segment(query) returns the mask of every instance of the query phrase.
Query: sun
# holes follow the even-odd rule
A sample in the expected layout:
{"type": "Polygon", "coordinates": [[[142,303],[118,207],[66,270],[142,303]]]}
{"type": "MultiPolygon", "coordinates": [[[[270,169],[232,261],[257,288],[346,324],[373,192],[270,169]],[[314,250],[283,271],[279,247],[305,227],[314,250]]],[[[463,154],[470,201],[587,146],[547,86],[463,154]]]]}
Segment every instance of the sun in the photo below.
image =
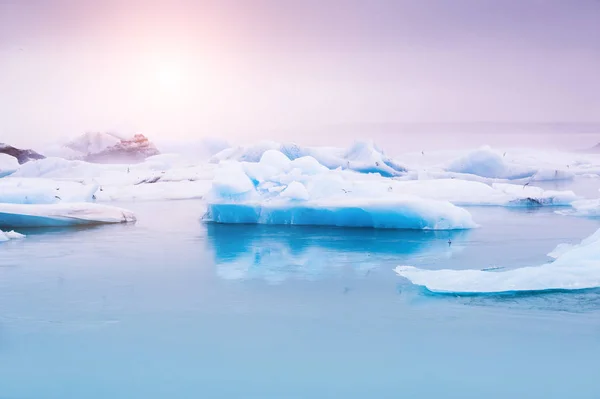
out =
{"type": "Polygon", "coordinates": [[[183,81],[183,70],[182,66],[178,63],[173,61],[163,61],[156,64],[154,73],[156,82],[161,89],[169,91],[176,91],[180,89],[183,81]]]}

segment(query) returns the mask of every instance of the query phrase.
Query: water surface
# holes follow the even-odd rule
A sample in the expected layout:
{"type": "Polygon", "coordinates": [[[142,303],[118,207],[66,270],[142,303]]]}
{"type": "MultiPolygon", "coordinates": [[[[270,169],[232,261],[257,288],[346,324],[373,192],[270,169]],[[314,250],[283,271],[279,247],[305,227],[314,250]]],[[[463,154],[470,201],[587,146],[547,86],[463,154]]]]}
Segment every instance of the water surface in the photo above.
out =
{"type": "Polygon", "coordinates": [[[392,269],[400,263],[426,268],[520,267],[548,262],[546,254],[561,242],[578,242],[600,227],[599,221],[555,215],[551,209],[469,208],[481,229],[457,232],[382,231],[363,229],[205,225],[199,221],[204,208],[198,200],[120,204],[137,212],[139,223],[82,229],[29,230],[27,239],[0,244],[0,398],[366,398],[422,398],[445,397],[480,398],[596,398],[600,397],[597,362],[600,357],[600,293],[596,291],[496,297],[443,297],[428,295],[395,275],[392,269]]]}

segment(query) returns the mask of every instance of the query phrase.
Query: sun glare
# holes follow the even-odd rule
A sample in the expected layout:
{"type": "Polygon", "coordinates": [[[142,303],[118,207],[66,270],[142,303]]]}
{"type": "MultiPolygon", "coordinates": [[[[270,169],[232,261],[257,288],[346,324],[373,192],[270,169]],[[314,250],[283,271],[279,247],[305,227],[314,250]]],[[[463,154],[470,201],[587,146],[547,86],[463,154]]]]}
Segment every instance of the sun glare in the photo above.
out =
{"type": "Polygon", "coordinates": [[[182,83],[183,78],[183,74],[182,67],[178,63],[172,62],[161,62],[156,65],[155,74],[155,78],[159,86],[164,90],[178,90],[182,83]]]}

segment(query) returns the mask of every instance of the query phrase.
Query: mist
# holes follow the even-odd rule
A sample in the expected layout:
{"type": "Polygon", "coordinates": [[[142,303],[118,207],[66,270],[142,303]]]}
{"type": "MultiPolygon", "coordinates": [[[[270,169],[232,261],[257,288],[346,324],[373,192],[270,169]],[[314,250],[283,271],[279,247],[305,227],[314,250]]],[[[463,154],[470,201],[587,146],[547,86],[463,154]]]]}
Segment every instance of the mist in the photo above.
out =
{"type": "Polygon", "coordinates": [[[240,2],[184,1],[141,3],[126,1],[89,2],[37,1],[0,1],[0,141],[34,148],[88,131],[117,131],[125,134],[142,133],[155,140],[197,140],[211,136],[242,143],[266,139],[300,142],[309,145],[330,145],[367,137],[395,150],[484,144],[542,146],[575,148],[596,144],[600,111],[600,78],[596,71],[600,61],[600,3],[596,1],[487,0],[363,1],[328,2],[256,1],[240,2]]]}

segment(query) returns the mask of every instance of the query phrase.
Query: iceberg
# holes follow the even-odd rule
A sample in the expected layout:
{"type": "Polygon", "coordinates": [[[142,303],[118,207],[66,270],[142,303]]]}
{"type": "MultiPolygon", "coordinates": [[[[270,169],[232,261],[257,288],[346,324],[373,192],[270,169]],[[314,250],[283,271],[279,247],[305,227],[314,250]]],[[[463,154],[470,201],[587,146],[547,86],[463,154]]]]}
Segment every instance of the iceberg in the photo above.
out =
{"type": "Polygon", "coordinates": [[[15,172],[20,166],[18,160],[14,157],[8,154],[0,153],[0,178],[1,178],[15,172]]]}
{"type": "Polygon", "coordinates": [[[138,200],[168,200],[202,198],[210,188],[210,182],[214,175],[215,165],[209,164],[198,165],[183,157],[172,153],[148,157],[145,162],[131,165],[123,164],[94,164],[82,161],[73,161],[57,158],[50,158],[25,164],[8,178],[0,180],[0,202],[42,203],[63,202],[88,202],[94,200],[100,202],[138,200]],[[43,188],[43,199],[35,199],[40,196],[43,188]],[[58,188],[57,193],[52,192],[58,188]]]}
{"type": "Polygon", "coordinates": [[[387,186],[382,190],[381,180],[374,180],[361,186],[354,186],[352,178],[361,175],[354,172],[330,171],[314,174],[314,163],[306,159],[297,164],[278,151],[266,151],[258,163],[224,162],[217,171],[207,198],[207,210],[204,221],[218,223],[292,225],[304,225],[401,229],[428,229],[439,230],[468,229],[476,226],[469,212],[448,202],[392,192],[387,186]]]}
{"type": "Polygon", "coordinates": [[[60,227],[86,225],[121,223],[135,222],[136,219],[133,213],[127,210],[116,207],[90,203],[46,204],[12,204],[0,203],[0,227],[5,228],[53,227],[60,227]]]}
{"type": "Polygon", "coordinates": [[[428,200],[416,197],[406,197],[392,200],[372,198],[347,200],[342,202],[337,200],[325,201],[321,200],[298,203],[284,199],[267,201],[238,203],[209,203],[204,220],[209,222],[224,223],[291,225],[386,228],[391,229],[422,229],[441,230],[468,229],[476,227],[471,215],[465,209],[457,207],[447,202],[428,200]]]}
{"type": "Polygon", "coordinates": [[[563,210],[556,211],[556,213],[568,216],[588,217],[592,218],[596,218],[600,217],[600,199],[585,199],[583,200],[575,201],[571,204],[571,208],[563,210]]]}
{"type": "Polygon", "coordinates": [[[408,178],[421,178],[425,175],[429,178],[451,178],[476,181],[487,183],[504,182],[522,183],[544,181],[570,180],[578,176],[598,176],[600,172],[600,156],[594,155],[554,151],[541,151],[530,149],[517,149],[499,150],[485,146],[478,149],[467,151],[437,151],[402,154],[400,157],[409,170],[408,178]]]}
{"type": "Polygon", "coordinates": [[[1,230],[0,231],[0,242],[4,242],[8,241],[12,239],[20,239],[25,238],[25,235],[18,233],[13,230],[5,232],[1,230]]]}
{"type": "Polygon", "coordinates": [[[521,179],[533,176],[536,172],[536,170],[518,165],[512,164],[506,161],[502,155],[494,152],[489,146],[485,146],[461,157],[451,162],[446,169],[448,171],[458,173],[470,174],[488,178],[495,178],[511,180],[516,179],[521,179]]]}
{"type": "Polygon", "coordinates": [[[76,182],[63,180],[54,180],[39,178],[20,178],[11,176],[0,179],[0,203],[27,204],[49,204],[65,202],[88,202],[93,201],[96,192],[99,186],[96,184],[84,184],[76,182]]]}
{"type": "Polygon", "coordinates": [[[600,229],[577,245],[568,245],[562,244],[549,254],[555,261],[544,265],[525,267],[503,271],[465,270],[427,270],[416,268],[412,266],[398,266],[395,270],[399,276],[406,278],[416,285],[425,287],[429,291],[439,293],[468,294],[503,293],[562,290],[580,290],[600,287],[600,229]]]}
{"type": "Polygon", "coordinates": [[[264,154],[269,151],[277,151],[282,153],[290,160],[306,157],[312,157],[320,164],[331,170],[338,169],[351,170],[361,173],[376,173],[386,177],[400,176],[407,172],[406,167],[387,156],[371,141],[357,141],[350,148],[324,147],[303,147],[293,143],[283,144],[266,141],[251,147],[236,147],[225,149],[211,158],[211,162],[216,163],[229,160],[233,160],[241,162],[259,162],[264,154]]]}

